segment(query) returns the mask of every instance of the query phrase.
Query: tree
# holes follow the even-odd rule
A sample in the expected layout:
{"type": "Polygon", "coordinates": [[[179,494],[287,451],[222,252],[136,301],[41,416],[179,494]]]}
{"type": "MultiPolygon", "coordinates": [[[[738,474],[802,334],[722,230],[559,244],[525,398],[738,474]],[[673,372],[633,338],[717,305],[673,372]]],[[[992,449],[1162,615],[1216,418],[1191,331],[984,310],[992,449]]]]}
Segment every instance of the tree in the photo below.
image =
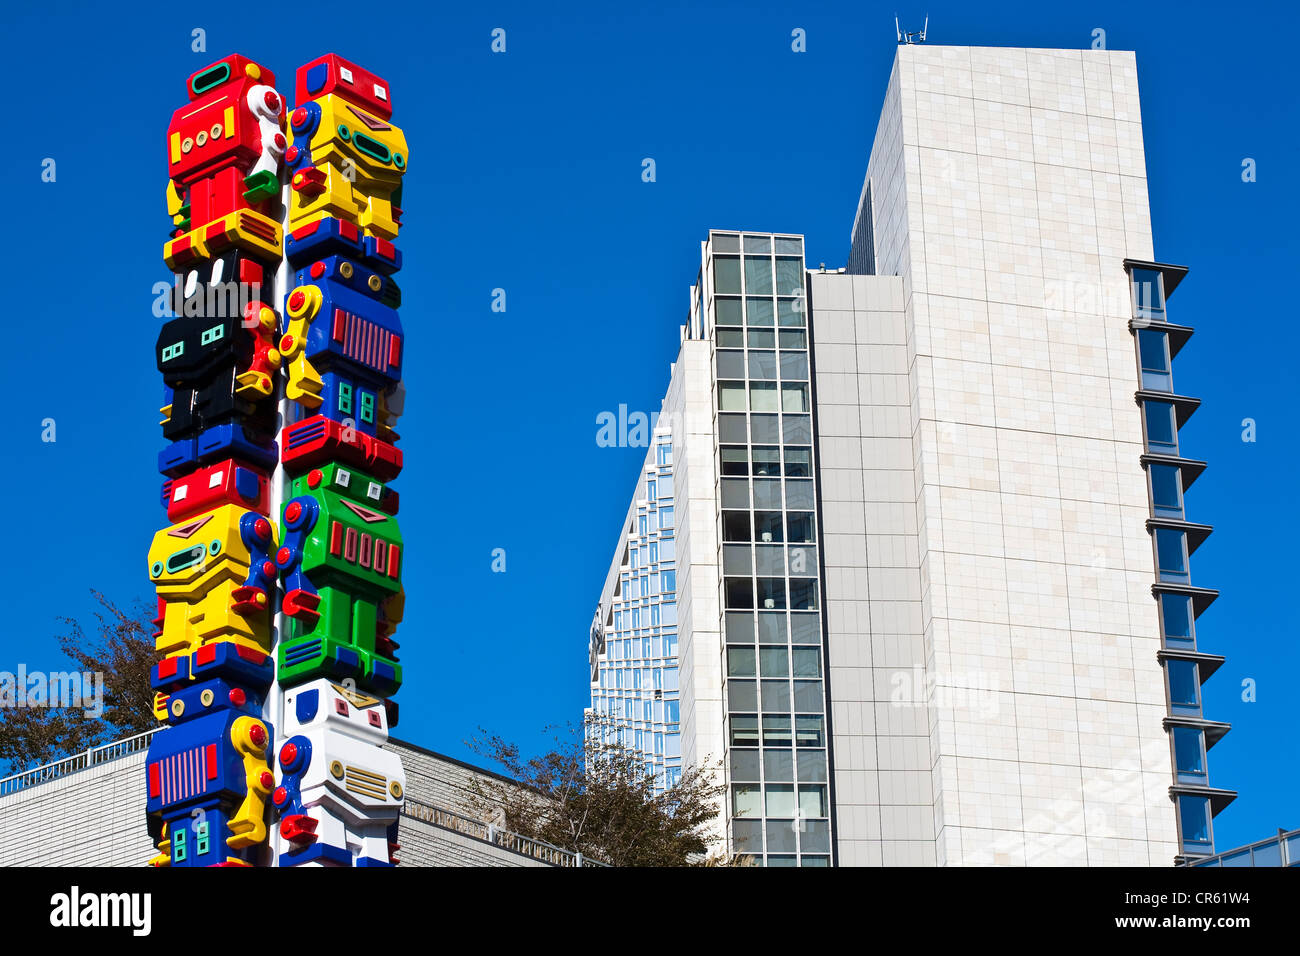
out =
{"type": "MultiPolygon", "coordinates": [[[[89,638],[80,623],[71,617],[57,618],[68,629],[57,638],[61,649],[82,672],[103,676],[102,713],[92,717],[89,707],[7,707],[0,711],[0,759],[14,769],[50,762],[110,741],[159,726],[153,713],[149,671],[156,661],[156,649],[152,636],[154,611],[143,603],[125,612],[100,592],[91,590],[104,610],[95,612],[97,637],[89,638]]],[[[26,694],[27,688],[19,687],[17,694],[26,694]]]]}
{"type": "Polygon", "coordinates": [[[747,861],[724,858],[707,837],[707,826],[717,818],[725,786],[714,783],[714,767],[684,768],[680,781],[660,793],[641,753],[604,740],[600,731],[583,734],[569,727],[566,735],[553,732],[554,747],[544,754],[524,759],[517,745],[480,729],[480,736],[469,742],[472,748],[503,768],[514,783],[480,778],[474,784],[476,809],[487,818],[499,818],[507,829],[615,866],[739,865],[747,861]]]}

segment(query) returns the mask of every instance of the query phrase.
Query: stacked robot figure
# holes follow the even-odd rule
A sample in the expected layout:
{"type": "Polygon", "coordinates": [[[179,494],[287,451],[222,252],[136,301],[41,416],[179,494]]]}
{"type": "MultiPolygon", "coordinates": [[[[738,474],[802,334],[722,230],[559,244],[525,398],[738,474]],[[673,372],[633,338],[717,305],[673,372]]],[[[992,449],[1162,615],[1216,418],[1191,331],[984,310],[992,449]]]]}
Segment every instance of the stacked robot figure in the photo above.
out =
{"type": "Polygon", "coordinates": [[[387,83],[331,53],[298,70],[295,109],[288,111],[269,70],[234,54],[189,77],[189,102],[175,112],[168,133],[168,206],[175,228],[163,254],[175,277],[172,312],[157,338],[156,359],[164,380],[163,502],[171,525],[155,535],[149,554],[150,575],[158,594],[154,712],[170,726],[154,738],[147,758],[148,818],[160,866],[255,865],[389,865],[396,862],[396,823],[405,783],[399,758],[382,748],[397,712],[390,698],[402,683],[393,634],[402,612],[402,541],[395,519],[398,495],[385,486],[402,467],[392,422],[400,411],[403,334],[397,315],[400,254],[394,247],[406,153],[404,135],[392,124],[387,83]],[[271,518],[275,481],[286,498],[278,531],[271,518]],[[289,289],[275,289],[275,275],[288,256],[289,289]],[[272,625],[278,582],[283,589],[280,633],[272,625]],[[282,202],[281,174],[288,165],[288,207],[282,202]],[[280,840],[269,840],[268,813],[275,818],[280,840]],[[269,306],[283,292],[284,320],[269,306]],[[277,750],[271,714],[282,724],[277,750]]]}

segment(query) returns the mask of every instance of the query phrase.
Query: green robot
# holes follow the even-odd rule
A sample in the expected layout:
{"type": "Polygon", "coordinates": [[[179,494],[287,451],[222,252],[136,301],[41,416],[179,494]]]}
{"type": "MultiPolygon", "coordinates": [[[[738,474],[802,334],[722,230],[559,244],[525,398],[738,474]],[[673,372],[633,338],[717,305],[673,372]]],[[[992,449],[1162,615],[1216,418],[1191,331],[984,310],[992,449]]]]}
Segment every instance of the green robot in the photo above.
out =
{"type": "Polygon", "coordinates": [[[399,496],[365,473],[337,463],[330,463],[292,480],[293,498],[283,506],[283,544],[275,558],[286,588],[282,609],[292,621],[278,643],[278,681],[285,687],[320,677],[353,678],[358,689],[386,698],[401,686],[401,665],[395,660],[396,643],[389,636],[399,616],[403,596],[400,580],[402,540],[395,516],[399,496]]]}

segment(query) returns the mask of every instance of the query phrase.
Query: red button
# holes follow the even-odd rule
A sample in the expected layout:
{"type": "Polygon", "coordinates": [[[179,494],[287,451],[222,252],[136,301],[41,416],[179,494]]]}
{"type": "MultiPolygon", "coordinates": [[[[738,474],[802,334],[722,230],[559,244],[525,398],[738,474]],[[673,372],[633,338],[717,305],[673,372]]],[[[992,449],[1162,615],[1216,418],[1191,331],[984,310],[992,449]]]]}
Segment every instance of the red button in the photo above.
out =
{"type": "Polygon", "coordinates": [[[275,92],[271,91],[267,91],[264,95],[264,102],[268,108],[278,113],[279,112],[280,104],[279,99],[275,92]]]}
{"type": "Polygon", "coordinates": [[[317,488],[321,483],[323,479],[323,474],[321,470],[317,469],[313,469],[309,473],[307,481],[309,488],[317,488]]]}
{"type": "Polygon", "coordinates": [[[254,724],[249,731],[249,738],[255,746],[261,747],[265,745],[267,738],[266,730],[261,724],[254,724]]]}
{"type": "Polygon", "coordinates": [[[294,522],[298,520],[302,512],[302,507],[300,503],[296,502],[292,502],[286,507],[285,516],[287,521],[294,522]]]}
{"type": "Polygon", "coordinates": [[[307,121],[307,112],[304,107],[299,107],[294,112],[292,118],[292,123],[295,128],[304,125],[307,121]]]}
{"type": "Polygon", "coordinates": [[[276,806],[282,806],[287,800],[287,790],[282,786],[276,788],[272,797],[273,801],[276,806]]]}
{"type": "Polygon", "coordinates": [[[280,761],[282,766],[286,766],[295,762],[298,754],[298,749],[294,743],[288,742],[282,748],[280,755],[280,761]]]}
{"type": "Polygon", "coordinates": [[[239,688],[232,688],[228,694],[228,698],[231,704],[237,707],[241,707],[245,705],[246,701],[246,692],[239,688]]]}
{"type": "Polygon", "coordinates": [[[255,523],[255,533],[261,538],[267,537],[270,533],[271,528],[269,522],[264,518],[259,518],[255,523]]]}
{"type": "Polygon", "coordinates": [[[274,784],[274,777],[269,771],[263,771],[260,777],[260,780],[263,787],[268,789],[274,784]]]}
{"type": "Polygon", "coordinates": [[[277,553],[277,560],[280,565],[283,566],[287,565],[291,560],[292,552],[286,547],[282,547],[277,553]]]}
{"type": "Polygon", "coordinates": [[[289,302],[289,307],[291,311],[297,311],[302,307],[305,301],[305,294],[300,290],[296,290],[290,295],[289,302]]]}

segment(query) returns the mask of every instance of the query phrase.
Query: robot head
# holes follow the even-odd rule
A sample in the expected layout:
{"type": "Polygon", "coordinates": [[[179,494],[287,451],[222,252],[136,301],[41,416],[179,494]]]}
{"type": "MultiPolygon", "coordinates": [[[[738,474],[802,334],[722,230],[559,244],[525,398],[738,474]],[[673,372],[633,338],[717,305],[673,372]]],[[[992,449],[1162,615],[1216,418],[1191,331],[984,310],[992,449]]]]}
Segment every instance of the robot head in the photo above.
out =
{"type": "Polygon", "coordinates": [[[331,93],[358,105],[384,120],[391,119],[392,109],[388,83],[379,77],[334,54],[330,53],[310,62],[299,68],[296,74],[295,100],[298,105],[331,93]]]}
{"type": "Polygon", "coordinates": [[[311,263],[297,272],[295,279],[296,285],[303,286],[313,283],[326,283],[344,286],[394,309],[401,306],[401,295],[400,288],[392,277],[373,270],[360,262],[357,258],[337,254],[327,256],[311,263]]]}
{"type": "Polygon", "coordinates": [[[199,469],[181,478],[164,482],[164,497],[169,521],[178,522],[199,515],[227,503],[234,504],[265,515],[269,507],[269,480],[265,473],[230,459],[199,469]]]}
{"type": "Polygon", "coordinates": [[[322,490],[333,492],[342,498],[358,503],[367,509],[375,509],[389,516],[397,515],[398,493],[390,490],[384,484],[364,473],[337,462],[330,462],[294,479],[292,485],[293,496],[297,497],[322,490]]]}
{"type": "Polygon", "coordinates": [[[318,728],[327,728],[356,738],[379,743],[387,740],[389,728],[388,713],[383,700],[357,691],[326,678],[320,678],[285,691],[284,738],[318,728]]]}
{"type": "Polygon", "coordinates": [[[272,87],[276,84],[274,73],[240,54],[232,54],[199,70],[190,76],[187,82],[187,91],[191,102],[197,101],[218,90],[234,84],[244,85],[247,81],[272,87]]]}

